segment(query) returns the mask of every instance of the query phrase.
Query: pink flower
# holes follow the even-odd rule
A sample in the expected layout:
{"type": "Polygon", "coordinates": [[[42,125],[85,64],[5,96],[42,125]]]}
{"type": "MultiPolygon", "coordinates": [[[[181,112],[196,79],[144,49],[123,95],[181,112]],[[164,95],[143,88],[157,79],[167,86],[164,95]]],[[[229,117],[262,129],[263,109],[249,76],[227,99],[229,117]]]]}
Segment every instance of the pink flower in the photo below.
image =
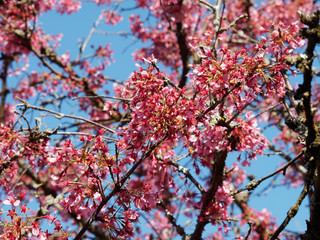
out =
{"type": "Polygon", "coordinates": [[[59,2],[60,6],[56,6],[58,12],[63,13],[67,12],[68,16],[69,15],[74,12],[78,11],[81,7],[81,3],[80,1],[72,0],[60,0],[59,2]]]}
{"type": "Polygon", "coordinates": [[[8,196],[8,199],[3,201],[4,204],[7,205],[11,205],[16,207],[20,204],[20,200],[16,200],[13,194],[14,193],[10,191],[7,196],[8,196]]]}
{"type": "Polygon", "coordinates": [[[126,219],[132,222],[137,222],[139,217],[141,214],[139,212],[135,211],[134,212],[131,208],[129,209],[128,210],[124,212],[124,215],[126,219]]]}
{"type": "Polygon", "coordinates": [[[33,222],[32,225],[32,233],[34,236],[38,236],[40,232],[39,225],[40,227],[40,222],[36,221],[38,222],[33,222]]]}
{"type": "Polygon", "coordinates": [[[117,12],[108,10],[103,10],[103,16],[106,24],[115,25],[120,22],[123,18],[121,15],[117,15],[117,12]]]}

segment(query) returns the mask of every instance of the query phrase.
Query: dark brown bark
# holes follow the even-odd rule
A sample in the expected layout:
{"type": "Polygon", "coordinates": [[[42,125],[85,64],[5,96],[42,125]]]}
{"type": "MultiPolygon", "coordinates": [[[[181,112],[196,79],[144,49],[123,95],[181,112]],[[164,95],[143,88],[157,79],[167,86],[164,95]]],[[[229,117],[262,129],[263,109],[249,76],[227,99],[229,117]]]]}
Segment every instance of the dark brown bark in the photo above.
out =
{"type": "Polygon", "coordinates": [[[313,185],[313,192],[310,199],[310,224],[307,224],[308,229],[301,239],[307,239],[320,240],[320,180],[319,176],[320,172],[320,136],[319,131],[315,125],[314,118],[314,111],[312,108],[312,101],[311,103],[313,73],[312,69],[315,47],[319,42],[320,33],[319,28],[320,11],[319,10],[313,13],[305,13],[299,12],[301,22],[309,27],[301,30],[301,35],[309,41],[305,53],[307,58],[297,64],[297,66],[303,73],[303,84],[299,85],[294,97],[298,100],[302,100],[304,114],[305,120],[305,124],[308,130],[307,134],[306,143],[307,153],[306,153],[308,164],[308,172],[306,178],[306,185],[308,192],[313,185]]]}
{"type": "Polygon", "coordinates": [[[212,178],[210,187],[207,192],[202,195],[202,207],[199,214],[196,227],[192,235],[191,236],[191,240],[197,240],[201,239],[202,233],[204,231],[204,227],[209,223],[209,219],[207,217],[205,213],[208,208],[210,204],[210,202],[214,201],[214,197],[217,191],[219,186],[222,186],[226,158],[227,158],[228,151],[226,150],[222,150],[224,151],[215,151],[214,160],[213,158],[212,174],[212,178]]]}
{"type": "Polygon", "coordinates": [[[13,57],[7,55],[3,55],[1,56],[2,64],[2,70],[0,74],[0,76],[2,83],[1,97],[0,110],[0,123],[3,122],[6,114],[5,111],[5,104],[6,96],[8,95],[9,91],[7,88],[7,75],[9,68],[10,65],[13,60],[13,57]]]}
{"type": "Polygon", "coordinates": [[[182,62],[183,68],[182,66],[182,71],[179,83],[179,88],[183,88],[185,86],[187,79],[187,73],[188,73],[190,69],[188,65],[189,63],[189,58],[191,54],[189,49],[187,45],[186,38],[186,34],[183,27],[182,22],[178,22],[177,25],[176,35],[177,37],[179,48],[180,57],[182,62]]]}

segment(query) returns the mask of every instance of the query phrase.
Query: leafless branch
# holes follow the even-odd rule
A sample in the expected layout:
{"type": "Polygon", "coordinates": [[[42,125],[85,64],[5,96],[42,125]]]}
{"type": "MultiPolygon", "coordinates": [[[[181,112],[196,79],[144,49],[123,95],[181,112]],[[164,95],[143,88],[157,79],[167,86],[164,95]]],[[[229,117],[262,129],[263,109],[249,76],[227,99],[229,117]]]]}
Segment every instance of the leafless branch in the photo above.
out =
{"type": "Polygon", "coordinates": [[[305,185],[295,204],[293,205],[287,213],[287,215],[285,219],[276,231],[269,239],[270,240],[277,240],[279,235],[284,229],[288,224],[290,221],[296,214],[299,210],[299,208],[301,204],[304,199],[308,194],[309,190],[307,185],[305,185]]]}
{"type": "Polygon", "coordinates": [[[171,224],[175,227],[178,234],[184,239],[185,239],[187,234],[185,232],[184,228],[177,224],[176,219],[170,211],[168,210],[163,202],[161,202],[157,204],[162,207],[164,209],[166,216],[171,224]]]}
{"type": "Polygon", "coordinates": [[[98,18],[94,23],[92,28],[89,33],[86,39],[81,46],[79,50],[79,54],[78,54],[76,59],[75,62],[76,64],[80,59],[81,57],[83,52],[84,52],[86,47],[88,43],[92,37],[93,33],[94,33],[96,28],[99,24],[103,16],[103,13],[101,13],[98,18]]]}
{"type": "Polygon", "coordinates": [[[201,185],[190,173],[188,169],[180,165],[175,162],[170,161],[169,164],[173,166],[180,172],[184,174],[185,176],[186,177],[196,186],[201,193],[202,194],[206,193],[205,192],[201,185]]]}
{"type": "Polygon", "coordinates": [[[225,161],[227,157],[229,151],[225,150],[220,150],[222,151],[215,151],[212,168],[212,178],[209,189],[206,193],[202,195],[202,206],[200,210],[200,214],[198,215],[197,222],[195,229],[191,236],[191,240],[196,240],[201,239],[201,236],[205,226],[207,225],[209,221],[208,216],[206,216],[206,211],[210,204],[214,199],[216,193],[219,187],[222,185],[223,181],[223,173],[225,166],[225,161]]]}
{"type": "MultiPolygon", "coordinates": [[[[276,147],[269,141],[268,140],[268,145],[269,149],[277,153],[278,154],[287,161],[290,162],[292,160],[290,156],[287,154],[286,154],[276,147]]],[[[293,165],[298,171],[304,175],[308,174],[307,173],[307,169],[302,165],[298,163],[293,163],[293,165]]]]}
{"type": "Polygon", "coordinates": [[[244,240],[248,240],[251,233],[252,233],[253,227],[254,224],[251,222],[247,222],[249,226],[249,228],[247,233],[244,239],[244,240]]]}
{"type": "Polygon", "coordinates": [[[214,14],[217,10],[217,7],[203,0],[199,0],[200,3],[204,5],[209,9],[211,9],[214,14]]]}
{"type": "Polygon", "coordinates": [[[232,197],[233,196],[237,194],[246,190],[250,191],[251,190],[255,189],[260,183],[269,178],[270,178],[279,173],[286,170],[286,169],[304,154],[306,150],[304,148],[299,154],[285,165],[274,172],[266,176],[261,178],[258,180],[253,180],[245,187],[240,189],[235,192],[231,193],[232,197]]]}
{"type": "Polygon", "coordinates": [[[35,109],[35,110],[48,112],[52,114],[57,118],[59,119],[64,118],[69,118],[83,121],[94,125],[95,126],[105,129],[111,133],[115,133],[115,131],[105,126],[88,119],[82,117],[71,115],[60,113],[55,111],[40,107],[33,106],[28,103],[22,99],[19,99],[21,102],[22,103],[17,105],[18,107],[21,106],[25,107],[27,109],[35,109]]]}
{"type": "Polygon", "coordinates": [[[248,17],[248,15],[247,14],[243,14],[241,15],[232,22],[227,26],[223,28],[222,27],[219,31],[219,33],[223,33],[223,32],[228,30],[236,25],[236,23],[245,18],[246,20],[248,17]]]}
{"type": "Polygon", "coordinates": [[[167,29],[172,30],[172,26],[171,21],[166,12],[166,11],[163,6],[162,0],[160,0],[160,5],[164,13],[166,19],[169,25],[169,28],[167,29]]]}
{"type": "Polygon", "coordinates": [[[84,98],[107,98],[117,100],[123,101],[127,101],[129,102],[132,100],[130,99],[123,98],[117,97],[108,96],[102,95],[98,95],[100,96],[90,96],[76,97],[72,98],[72,100],[84,98]]]}

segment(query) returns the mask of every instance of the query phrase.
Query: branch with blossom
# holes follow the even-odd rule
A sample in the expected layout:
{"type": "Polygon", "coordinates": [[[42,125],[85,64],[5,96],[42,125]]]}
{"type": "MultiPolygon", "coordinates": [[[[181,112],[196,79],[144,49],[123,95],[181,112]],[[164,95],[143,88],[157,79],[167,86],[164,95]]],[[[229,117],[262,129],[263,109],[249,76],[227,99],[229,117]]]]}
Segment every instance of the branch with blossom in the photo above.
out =
{"type": "MultiPolygon", "coordinates": [[[[47,239],[51,238],[98,239],[171,239],[177,237],[185,239],[262,239],[293,238],[287,226],[301,207],[302,199],[309,197],[310,218],[302,239],[320,239],[319,229],[320,169],[320,134],[317,126],[320,120],[320,87],[315,81],[316,46],[319,42],[319,11],[314,1],[265,1],[256,6],[250,1],[216,1],[166,0],[134,1],[132,8],[122,1],[98,0],[87,3],[77,0],[9,1],[0,5],[1,94],[0,111],[0,208],[0,239],[47,239]],[[61,51],[62,35],[50,35],[39,23],[40,17],[50,11],[70,17],[88,4],[99,5],[98,16],[78,47],[78,52],[61,51]],[[120,21],[128,21],[131,33],[123,34],[119,31],[118,37],[133,36],[140,46],[131,53],[137,68],[128,76],[122,76],[120,70],[115,78],[107,76],[114,60],[112,44],[98,40],[115,25],[121,27],[120,21]],[[268,209],[257,210],[250,205],[259,194],[254,194],[262,182],[266,183],[273,177],[272,183],[266,188],[271,191],[278,185],[304,188],[280,225],[268,209]],[[261,169],[262,175],[254,179],[250,164],[257,159],[265,161],[264,155],[279,160],[271,172],[261,169]],[[301,72],[302,83],[297,85],[296,71],[301,72]]],[[[284,208],[289,204],[283,199],[284,208]]]]}

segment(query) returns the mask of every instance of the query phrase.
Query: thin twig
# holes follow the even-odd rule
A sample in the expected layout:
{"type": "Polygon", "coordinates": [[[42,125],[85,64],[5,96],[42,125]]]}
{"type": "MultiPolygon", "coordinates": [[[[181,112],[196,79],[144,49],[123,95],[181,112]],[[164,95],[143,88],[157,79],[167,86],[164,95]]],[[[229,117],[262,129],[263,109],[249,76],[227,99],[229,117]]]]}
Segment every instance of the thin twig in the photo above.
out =
{"type": "Polygon", "coordinates": [[[103,13],[101,13],[98,18],[94,23],[92,28],[89,33],[86,39],[81,46],[79,50],[79,53],[75,61],[77,63],[80,59],[82,54],[85,50],[86,47],[88,43],[92,37],[93,33],[94,33],[96,28],[99,24],[103,16],[103,13]]]}
{"type": "Polygon", "coordinates": [[[114,35],[127,38],[129,36],[134,36],[134,34],[127,32],[123,31],[115,32],[108,32],[100,30],[95,30],[94,33],[105,35],[114,35]]]}
{"type": "Polygon", "coordinates": [[[184,174],[186,178],[190,179],[190,180],[198,189],[201,193],[202,194],[206,193],[205,192],[201,185],[190,173],[188,169],[174,162],[170,161],[169,164],[173,166],[180,172],[184,174]]]}
{"type": "Polygon", "coordinates": [[[227,26],[223,28],[222,27],[219,31],[219,33],[224,33],[222,32],[226,31],[231,28],[234,27],[235,24],[240,20],[244,18],[246,18],[247,20],[248,16],[247,14],[243,14],[241,15],[232,22],[227,26]]]}
{"type": "Polygon", "coordinates": [[[214,53],[215,57],[217,57],[217,51],[219,42],[218,35],[219,35],[222,23],[222,20],[225,8],[225,1],[223,0],[218,0],[217,3],[216,9],[214,22],[213,22],[215,30],[215,39],[212,45],[212,49],[214,53]],[[221,7],[222,4],[222,12],[220,17],[219,9],[221,8],[221,7]]]}
{"type": "MultiPolygon", "coordinates": [[[[290,162],[291,160],[290,156],[287,154],[286,154],[279,149],[274,146],[270,141],[268,141],[268,145],[269,149],[277,153],[287,161],[290,162]]],[[[304,175],[308,174],[307,173],[307,170],[302,164],[298,163],[294,163],[293,165],[298,171],[304,175]]]]}
{"type": "Polygon", "coordinates": [[[207,8],[212,10],[213,14],[214,13],[217,11],[216,6],[213,5],[209,3],[202,0],[200,0],[198,1],[207,7],[207,8]]]}
{"type": "Polygon", "coordinates": [[[297,110],[298,105],[298,101],[294,99],[293,94],[294,96],[294,91],[289,79],[288,75],[287,74],[285,69],[281,69],[280,72],[283,78],[286,85],[286,95],[288,96],[289,100],[293,107],[297,110]]]}
{"type": "Polygon", "coordinates": [[[251,233],[252,233],[253,227],[254,224],[251,222],[247,222],[249,226],[249,228],[247,233],[244,239],[244,240],[248,240],[251,233]]]}
{"type": "Polygon", "coordinates": [[[121,98],[119,97],[115,97],[103,95],[99,95],[97,96],[87,96],[77,97],[73,97],[72,100],[86,98],[107,98],[116,100],[127,101],[131,101],[132,99],[121,98]]]}
{"type": "Polygon", "coordinates": [[[166,10],[164,9],[162,1],[160,0],[160,5],[164,13],[166,19],[169,25],[168,30],[172,30],[171,20],[170,19],[167,15],[166,10]]]}
{"type": "Polygon", "coordinates": [[[250,191],[251,190],[255,189],[260,183],[267,179],[272,177],[280,172],[284,171],[292,164],[304,154],[306,150],[304,148],[299,154],[285,165],[274,172],[258,180],[253,180],[245,187],[240,189],[233,193],[231,193],[231,196],[233,196],[237,194],[246,190],[250,191]]]}
{"type": "MultiPolygon", "coordinates": [[[[156,222],[152,222],[146,217],[142,214],[141,215],[141,216],[147,223],[152,230],[157,236],[156,240],[157,239],[161,239],[160,233],[161,235],[161,230],[156,228],[154,225],[156,224],[156,222]]],[[[150,234],[150,235],[154,236],[151,234],[150,234]]]]}
{"type": "Polygon", "coordinates": [[[281,103],[277,103],[279,104],[272,106],[269,108],[261,112],[255,116],[247,120],[246,119],[246,123],[248,123],[252,121],[260,116],[266,112],[268,112],[276,108],[281,105],[281,103]]]}
{"type": "Polygon", "coordinates": [[[105,129],[110,132],[112,133],[116,133],[115,132],[114,130],[103,125],[85,118],[77,116],[64,114],[51,110],[45,108],[33,106],[28,103],[22,99],[18,98],[22,103],[17,105],[18,106],[23,106],[28,109],[28,108],[37,110],[42,111],[48,112],[54,114],[56,118],[60,119],[63,118],[70,118],[80,120],[94,125],[101,128],[105,129]]]}
{"type": "Polygon", "coordinates": [[[283,222],[282,223],[276,231],[269,239],[270,240],[277,240],[279,235],[288,224],[293,217],[295,216],[298,211],[301,204],[304,199],[308,194],[308,187],[309,186],[305,185],[295,204],[293,205],[287,213],[287,215],[283,222]]]}
{"type": "Polygon", "coordinates": [[[175,227],[178,234],[185,239],[186,235],[184,228],[177,224],[176,219],[170,211],[168,210],[163,202],[161,202],[157,204],[162,207],[164,209],[166,216],[167,217],[169,222],[175,227]]]}
{"type": "Polygon", "coordinates": [[[213,104],[209,107],[203,112],[199,114],[199,115],[195,118],[199,121],[209,112],[215,109],[219,104],[223,102],[228,95],[235,89],[241,85],[241,83],[239,82],[235,84],[232,89],[231,89],[218,101],[213,104]]]}
{"type": "MultiPolygon", "coordinates": [[[[56,135],[69,135],[67,136],[75,135],[79,135],[92,136],[96,136],[93,134],[91,134],[83,132],[57,132],[53,134],[56,135]]],[[[107,143],[113,143],[118,141],[114,138],[108,137],[103,137],[101,138],[111,141],[107,143]]]]}
{"type": "Polygon", "coordinates": [[[44,56],[42,56],[38,53],[36,49],[31,46],[31,50],[40,60],[43,64],[45,66],[53,73],[58,76],[63,76],[63,74],[58,72],[58,71],[53,68],[45,59],[44,56]]]}

